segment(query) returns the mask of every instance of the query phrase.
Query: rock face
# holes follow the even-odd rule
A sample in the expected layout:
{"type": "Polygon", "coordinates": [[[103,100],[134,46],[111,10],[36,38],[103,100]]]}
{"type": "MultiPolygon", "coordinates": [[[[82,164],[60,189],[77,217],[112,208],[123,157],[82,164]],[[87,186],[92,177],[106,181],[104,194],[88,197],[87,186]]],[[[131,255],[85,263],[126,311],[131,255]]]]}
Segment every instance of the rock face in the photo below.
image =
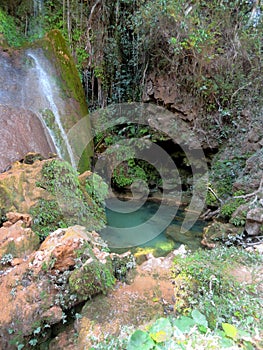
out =
{"type": "Polygon", "coordinates": [[[91,139],[89,120],[87,114],[87,107],[84,93],[76,67],[65,42],[59,31],[53,31],[48,34],[31,48],[16,50],[0,46],[0,121],[2,126],[0,133],[1,140],[0,151],[0,172],[4,170],[15,161],[22,159],[27,152],[38,152],[46,156],[55,150],[63,159],[67,159],[71,164],[83,170],[89,169],[90,159],[93,153],[91,143],[87,145],[91,139]],[[74,135],[69,138],[67,134],[71,128],[77,124],[81,119],[81,128],[77,129],[74,135]],[[85,151],[85,159],[80,159],[83,151],[85,151]]]}
{"type": "Polygon", "coordinates": [[[7,213],[6,216],[8,221],[4,222],[3,227],[0,228],[0,259],[4,259],[3,257],[8,255],[12,258],[23,258],[30,254],[38,248],[39,244],[39,238],[30,228],[32,220],[30,216],[26,214],[11,213],[7,213]]]}
{"type": "Polygon", "coordinates": [[[203,238],[201,242],[202,245],[207,247],[208,248],[215,248],[217,240],[218,241],[226,241],[229,239],[233,239],[238,235],[242,235],[243,231],[243,227],[236,227],[230,223],[214,222],[213,223],[205,228],[203,232],[203,238]]]}
{"type": "MultiPolygon", "coordinates": [[[[29,341],[32,334],[38,345],[49,336],[49,327],[66,318],[65,312],[82,301],[87,299],[95,294],[104,293],[112,286],[115,281],[110,253],[102,252],[100,248],[107,247],[96,232],[88,232],[84,227],[74,226],[67,229],[59,229],[51,234],[41,245],[38,250],[25,257],[24,253],[18,257],[23,258],[17,264],[7,263],[1,265],[0,286],[1,309],[0,314],[0,348],[8,350],[17,349],[17,344],[24,344],[25,349],[29,348],[29,341]]],[[[12,225],[17,226],[18,222],[12,225]]]]}
{"type": "Polygon", "coordinates": [[[146,85],[143,98],[145,102],[153,100],[157,101],[164,104],[164,106],[168,107],[175,112],[177,116],[184,120],[189,121],[193,121],[198,115],[198,109],[193,103],[189,102],[186,105],[185,101],[182,101],[182,91],[178,87],[176,76],[172,77],[169,73],[169,75],[159,75],[155,73],[151,73],[147,78],[146,85]]]}
{"type": "Polygon", "coordinates": [[[263,233],[263,208],[254,208],[256,209],[252,209],[247,213],[245,230],[249,236],[253,236],[262,235],[263,233]]]}
{"type": "MultiPolygon", "coordinates": [[[[12,108],[5,105],[0,105],[0,121],[1,125],[0,132],[0,137],[1,141],[0,148],[0,172],[4,171],[9,166],[15,161],[23,159],[28,152],[37,152],[48,158],[49,152],[55,152],[55,148],[45,128],[39,118],[31,111],[18,108],[12,108]]],[[[0,70],[0,76],[1,74],[1,68],[0,70]]]]}

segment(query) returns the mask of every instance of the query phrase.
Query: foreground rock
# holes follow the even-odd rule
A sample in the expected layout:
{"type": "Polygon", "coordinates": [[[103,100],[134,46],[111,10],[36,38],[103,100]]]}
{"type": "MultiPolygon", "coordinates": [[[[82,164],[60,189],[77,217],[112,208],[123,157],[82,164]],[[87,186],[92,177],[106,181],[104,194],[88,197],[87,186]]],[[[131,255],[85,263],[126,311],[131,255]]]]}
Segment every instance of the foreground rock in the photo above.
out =
{"type": "Polygon", "coordinates": [[[55,338],[50,345],[50,350],[82,350],[92,348],[93,343],[93,339],[103,339],[109,335],[122,336],[125,327],[132,328],[143,328],[149,322],[165,314],[173,313],[174,297],[174,288],[172,281],[170,270],[173,264],[174,256],[179,255],[185,256],[186,252],[185,248],[182,244],[179,249],[175,250],[166,257],[156,258],[149,254],[146,261],[135,270],[130,276],[129,283],[122,282],[118,282],[113,290],[106,295],[101,295],[87,302],[81,312],[81,318],[75,321],[74,328],[69,329],[55,338]],[[72,341],[77,331],[78,338],[72,341]]]}
{"type": "MultiPolygon", "coordinates": [[[[1,300],[0,321],[0,348],[8,350],[16,349],[23,344],[25,349],[29,349],[33,342],[38,346],[50,337],[50,329],[52,325],[66,319],[66,313],[74,306],[100,293],[105,293],[115,282],[114,272],[116,260],[119,265],[122,258],[116,255],[113,256],[104,251],[107,247],[105,243],[96,232],[90,232],[80,226],[74,226],[67,229],[59,229],[46,238],[37,251],[20,260],[14,267],[11,260],[9,264],[2,265],[0,279],[0,296],[1,300]]],[[[124,256],[125,262],[128,256],[124,256]]]]}

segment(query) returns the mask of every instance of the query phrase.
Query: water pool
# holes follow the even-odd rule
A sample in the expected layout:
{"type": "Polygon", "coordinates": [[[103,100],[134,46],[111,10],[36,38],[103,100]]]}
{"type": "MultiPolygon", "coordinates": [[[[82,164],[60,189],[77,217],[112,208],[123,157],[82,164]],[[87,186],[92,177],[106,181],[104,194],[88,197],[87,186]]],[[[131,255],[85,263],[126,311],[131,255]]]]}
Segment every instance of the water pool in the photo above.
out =
{"type": "Polygon", "coordinates": [[[128,250],[133,250],[139,247],[144,248],[152,248],[160,251],[157,255],[162,255],[161,251],[165,250],[166,254],[170,251],[177,248],[184,243],[190,250],[195,250],[201,247],[201,243],[202,232],[205,225],[205,221],[197,220],[188,232],[182,232],[181,228],[185,217],[185,211],[181,208],[175,206],[161,205],[155,202],[147,201],[141,205],[141,202],[131,201],[122,201],[115,199],[111,199],[106,202],[106,208],[107,224],[106,228],[101,231],[101,236],[108,244],[111,250],[118,252],[128,250]]]}

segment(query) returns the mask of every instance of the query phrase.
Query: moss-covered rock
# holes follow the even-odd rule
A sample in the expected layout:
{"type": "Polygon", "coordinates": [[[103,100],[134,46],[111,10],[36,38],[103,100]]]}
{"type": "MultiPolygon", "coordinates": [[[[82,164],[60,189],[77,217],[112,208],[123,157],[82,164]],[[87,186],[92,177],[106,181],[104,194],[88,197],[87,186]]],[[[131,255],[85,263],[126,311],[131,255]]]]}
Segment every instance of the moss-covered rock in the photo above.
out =
{"type": "MultiPolygon", "coordinates": [[[[106,293],[107,289],[111,287],[115,281],[112,262],[109,252],[105,252],[107,245],[96,232],[90,232],[83,227],[75,225],[66,229],[59,229],[51,233],[40,246],[38,250],[19,262],[15,268],[10,268],[1,276],[0,285],[0,297],[3,304],[0,311],[0,348],[10,350],[17,349],[17,345],[22,345],[26,349],[32,348],[27,344],[36,343],[38,348],[42,348],[40,344],[50,337],[49,328],[60,321],[66,321],[66,312],[81,302],[99,293],[106,293]]],[[[4,262],[11,258],[6,256],[4,262]]]]}
{"type": "Polygon", "coordinates": [[[11,211],[17,211],[23,213],[31,213],[33,220],[32,229],[43,239],[51,232],[60,227],[65,227],[76,224],[81,224],[91,230],[101,228],[104,226],[106,218],[102,202],[100,203],[93,199],[91,194],[86,191],[85,186],[81,186],[77,172],[66,162],[59,159],[49,159],[41,161],[37,160],[32,164],[17,163],[7,172],[0,174],[0,208],[3,213],[11,211]]]}

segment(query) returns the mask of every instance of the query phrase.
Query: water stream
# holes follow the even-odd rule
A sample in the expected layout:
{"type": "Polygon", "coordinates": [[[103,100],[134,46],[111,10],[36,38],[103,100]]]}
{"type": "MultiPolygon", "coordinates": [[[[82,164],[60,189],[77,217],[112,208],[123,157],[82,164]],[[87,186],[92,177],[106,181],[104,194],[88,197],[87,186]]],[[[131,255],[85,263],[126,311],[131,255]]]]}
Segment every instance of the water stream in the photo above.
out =
{"type": "MultiPolygon", "coordinates": [[[[101,231],[102,238],[107,241],[112,251],[121,252],[129,250],[136,251],[139,247],[149,249],[153,249],[155,256],[166,254],[170,251],[177,248],[182,244],[186,245],[189,249],[193,251],[201,247],[201,242],[202,232],[206,222],[198,220],[188,232],[181,232],[181,227],[185,217],[185,211],[182,209],[178,209],[172,221],[167,220],[167,227],[156,234],[158,227],[158,221],[166,221],[166,212],[169,217],[170,206],[165,206],[161,216],[151,220],[158,212],[159,204],[149,201],[145,202],[138,210],[133,202],[129,203],[125,202],[125,208],[129,207],[131,210],[127,210],[126,213],[121,212],[122,203],[119,203],[119,211],[114,202],[115,210],[110,209],[112,200],[108,200],[106,209],[107,221],[107,227],[101,231]],[[145,223],[147,225],[140,226],[145,223]],[[139,229],[143,226],[143,230],[139,229]]],[[[162,222],[160,227],[163,227],[162,222]]]]}
{"type": "MultiPolygon", "coordinates": [[[[36,66],[36,70],[39,78],[39,82],[41,89],[49,104],[50,109],[52,112],[61,135],[62,140],[64,141],[67,153],[68,153],[71,164],[76,169],[76,164],[74,155],[66,133],[61,122],[60,115],[53,96],[53,88],[51,84],[49,76],[40,63],[37,57],[31,52],[27,55],[34,60],[36,66]]],[[[59,156],[62,157],[61,151],[59,146],[58,146],[54,136],[49,128],[49,130],[52,138],[57,150],[59,156]]]]}
{"type": "Polygon", "coordinates": [[[42,14],[43,12],[44,4],[44,0],[34,0],[33,3],[34,13],[34,17],[36,17],[42,14]]]}

